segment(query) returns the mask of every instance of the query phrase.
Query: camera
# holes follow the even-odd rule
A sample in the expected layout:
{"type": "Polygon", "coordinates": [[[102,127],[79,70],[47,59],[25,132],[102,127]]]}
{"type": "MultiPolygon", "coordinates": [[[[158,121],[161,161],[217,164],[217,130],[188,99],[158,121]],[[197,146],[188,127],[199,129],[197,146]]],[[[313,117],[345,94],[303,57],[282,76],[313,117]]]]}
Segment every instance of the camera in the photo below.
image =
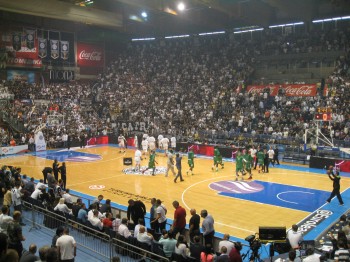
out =
{"type": "Polygon", "coordinates": [[[261,246],[261,243],[259,239],[254,236],[256,235],[250,235],[245,238],[245,241],[249,242],[250,247],[252,251],[257,252],[261,246]]]}
{"type": "Polygon", "coordinates": [[[245,242],[246,240],[249,244],[250,250],[248,250],[248,252],[242,256],[242,259],[250,255],[249,260],[250,261],[263,261],[260,259],[259,250],[261,246],[261,242],[260,239],[256,237],[258,234],[255,235],[250,235],[245,238],[245,242]]]}

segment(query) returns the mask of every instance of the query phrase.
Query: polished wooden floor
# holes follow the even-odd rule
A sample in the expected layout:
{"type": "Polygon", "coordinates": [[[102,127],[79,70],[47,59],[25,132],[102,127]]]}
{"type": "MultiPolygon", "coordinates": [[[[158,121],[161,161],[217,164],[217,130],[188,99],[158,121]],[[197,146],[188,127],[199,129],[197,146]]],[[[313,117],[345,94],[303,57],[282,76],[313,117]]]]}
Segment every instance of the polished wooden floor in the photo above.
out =
{"type": "MultiPolygon", "coordinates": [[[[195,208],[199,213],[201,209],[206,209],[215,218],[215,228],[217,232],[228,233],[232,236],[243,238],[258,231],[259,226],[286,226],[287,228],[305,218],[310,212],[250,201],[218,195],[218,192],[209,188],[209,183],[225,180],[233,180],[235,164],[230,162],[225,162],[225,168],[215,172],[211,171],[212,159],[195,158],[194,176],[185,175],[188,169],[186,156],[182,160],[184,182],[174,183],[172,173],[167,177],[162,174],[151,176],[128,174],[123,173],[123,157],[133,157],[134,150],[128,150],[124,153],[120,153],[118,148],[110,146],[102,146],[75,150],[83,152],[102,156],[100,160],[88,162],[67,162],[67,187],[91,196],[104,195],[105,199],[110,198],[113,202],[123,205],[127,205],[127,200],[131,198],[143,200],[149,210],[150,206],[150,198],[154,197],[162,200],[168,208],[168,217],[172,219],[173,213],[172,201],[178,200],[185,209],[195,208]]],[[[332,186],[331,182],[326,175],[277,168],[270,168],[269,174],[259,174],[255,169],[253,175],[256,180],[279,184],[283,184],[328,191],[332,186]]],[[[41,170],[46,166],[52,166],[53,161],[45,158],[27,154],[13,157],[0,159],[0,164],[12,165],[22,167],[22,173],[37,179],[42,178],[41,170]]],[[[166,166],[166,159],[162,153],[157,153],[158,166],[166,166]]],[[[350,178],[344,178],[342,182],[342,190],[350,186],[350,178]]],[[[143,167],[148,164],[147,159],[142,161],[143,167]]],[[[188,221],[190,216],[188,211],[188,221]]]]}

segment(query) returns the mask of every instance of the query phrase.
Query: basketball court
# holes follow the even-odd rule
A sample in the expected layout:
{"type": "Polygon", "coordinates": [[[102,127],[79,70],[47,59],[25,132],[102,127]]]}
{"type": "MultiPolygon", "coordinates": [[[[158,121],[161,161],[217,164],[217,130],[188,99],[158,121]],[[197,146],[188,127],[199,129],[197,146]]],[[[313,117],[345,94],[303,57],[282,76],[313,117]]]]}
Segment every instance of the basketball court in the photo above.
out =
{"type": "MultiPolygon", "coordinates": [[[[22,174],[33,176],[38,179],[42,178],[42,169],[46,166],[51,166],[54,158],[60,162],[65,161],[67,166],[67,188],[95,198],[99,194],[104,195],[104,199],[110,198],[112,202],[126,207],[129,199],[138,199],[144,201],[149,212],[150,206],[150,199],[154,197],[161,199],[168,209],[167,218],[173,219],[173,212],[172,201],[177,200],[188,210],[187,222],[190,218],[189,209],[195,208],[199,214],[201,209],[206,209],[215,218],[215,231],[222,233],[228,233],[232,236],[243,239],[249,235],[258,232],[259,226],[284,226],[289,229],[292,224],[302,221],[316,210],[325,206],[325,202],[329,195],[333,184],[323,170],[312,170],[304,166],[292,165],[283,165],[271,167],[269,174],[258,174],[258,170],[253,170],[253,180],[235,181],[235,162],[225,162],[225,167],[217,172],[211,170],[213,162],[212,158],[196,156],[195,161],[194,175],[185,175],[188,168],[186,155],[182,160],[182,166],[184,182],[174,183],[174,176],[169,172],[169,177],[165,177],[166,159],[164,153],[158,152],[156,157],[157,165],[156,175],[152,177],[149,172],[142,174],[134,170],[132,166],[123,166],[123,157],[133,157],[135,150],[129,149],[124,153],[119,153],[119,148],[112,145],[106,146],[93,146],[83,149],[77,148],[69,150],[52,150],[31,154],[17,155],[0,159],[0,164],[22,167],[22,174]]],[[[338,206],[338,200],[334,199],[330,205],[341,213],[347,212],[350,200],[347,194],[343,194],[345,206],[338,206]]],[[[341,191],[349,191],[350,181],[348,174],[342,174],[341,191]]],[[[148,159],[144,159],[142,163],[143,169],[148,165],[148,159]]]]}

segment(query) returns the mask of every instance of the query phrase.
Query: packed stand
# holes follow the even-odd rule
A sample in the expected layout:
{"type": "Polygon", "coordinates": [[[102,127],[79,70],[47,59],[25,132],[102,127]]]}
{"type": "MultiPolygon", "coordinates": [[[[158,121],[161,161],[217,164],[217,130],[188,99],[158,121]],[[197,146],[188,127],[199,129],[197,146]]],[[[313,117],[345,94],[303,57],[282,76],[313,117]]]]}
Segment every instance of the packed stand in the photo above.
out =
{"type": "MultiPolygon", "coordinates": [[[[65,133],[79,140],[82,130],[87,136],[116,131],[117,126],[113,124],[119,121],[145,121],[149,123],[149,133],[192,137],[202,141],[208,138],[215,138],[245,140],[236,135],[241,134],[252,136],[265,135],[272,137],[272,141],[283,139],[290,139],[302,142],[305,129],[316,127],[313,120],[316,107],[332,106],[333,112],[333,120],[330,127],[326,122],[321,130],[328,136],[341,141],[349,141],[349,108],[341,106],[349,101],[346,88],[349,84],[348,71],[349,54],[339,59],[335,72],[325,82],[328,86],[328,95],[323,97],[320,90],[318,95],[309,99],[298,97],[287,97],[282,89],[277,96],[271,96],[268,88],[260,93],[247,93],[246,86],[251,82],[256,58],[276,52],[280,54],[289,53],[341,50],[345,52],[349,50],[348,29],[321,31],[313,30],[307,33],[295,33],[283,35],[272,30],[266,30],[256,39],[237,39],[227,35],[165,40],[143,43],[131,43],[126,50],[111,63],[97,83],[44,84],[40,83],[30,85],[16,82],[7,82],[3,84],[16,100],[6,110],[8,114],[24,123],[28,131],[32,131],[41,123],[48,123],[48,127],[44,132],[50,147],[58,147],[62,145],[62,137],[65,133]]],[[[20,142],[23,136],[27,142],[30,135],[23,135],[15,138],[20,142]]],[[[7,134],[7,145],[11,136],[7,134]]]]}

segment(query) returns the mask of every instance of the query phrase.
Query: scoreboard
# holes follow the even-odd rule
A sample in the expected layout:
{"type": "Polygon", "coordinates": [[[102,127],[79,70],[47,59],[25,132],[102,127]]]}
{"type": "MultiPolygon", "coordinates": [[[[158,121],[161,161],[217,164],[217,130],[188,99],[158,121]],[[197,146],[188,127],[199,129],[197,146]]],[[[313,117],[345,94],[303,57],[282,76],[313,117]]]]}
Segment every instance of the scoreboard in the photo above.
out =
{"type": "Polygon", "coordinates": [[[314,120],[319,121],[331,121],[332,119],[332,108],[328,107],[320,107],[318,108],[317,108],[315,113],[314,120]]]}

